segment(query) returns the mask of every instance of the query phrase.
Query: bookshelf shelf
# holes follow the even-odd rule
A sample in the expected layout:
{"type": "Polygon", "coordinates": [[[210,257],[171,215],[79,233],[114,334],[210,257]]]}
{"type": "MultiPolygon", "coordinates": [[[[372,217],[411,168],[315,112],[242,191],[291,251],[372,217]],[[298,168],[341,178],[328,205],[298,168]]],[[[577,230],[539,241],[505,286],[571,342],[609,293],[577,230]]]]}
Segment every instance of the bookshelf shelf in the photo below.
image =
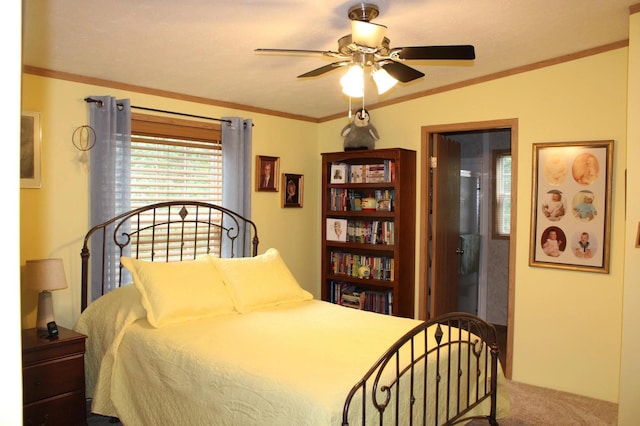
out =
{"type": "Polygon", "coordinates": [[[373,244],[363,244],[344,242],[330,241],[326,241],[326,247],[334,247],[337,249],[342,249],[357,252],[386,252],[391,253],[392,257],[395,250],[395,245],[373,244]]]}
{"type": "Polygon", "coordinates": [[[396,216],[393,212],[381,211],[373,211],[369,212],[363,211],[326,211],[326,217],[334,217],[338,218],[343,217],[349,217],[380,218],[387,218],[392,219],[396,216]]]}
{"type": "Polygon", "coordinates": [[[399,148],[322,153],[322,299],[347,306],[400,316],[413,317],[414,313],[416,189],[416,152],[399,148]]]}

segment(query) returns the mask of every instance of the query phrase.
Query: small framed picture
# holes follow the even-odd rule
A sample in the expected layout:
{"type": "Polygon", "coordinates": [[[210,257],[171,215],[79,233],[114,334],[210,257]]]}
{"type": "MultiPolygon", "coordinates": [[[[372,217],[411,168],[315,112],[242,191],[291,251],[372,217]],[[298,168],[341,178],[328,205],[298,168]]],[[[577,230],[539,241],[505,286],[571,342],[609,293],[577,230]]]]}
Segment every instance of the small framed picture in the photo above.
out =
{"type": "Polygon", "coordinates": [[[347,242],[347,219],[330,218],[326,218],[326,240],[330,241],[347,242]]]}
{"type": "Polygon", "coordinates": [[[391,199],[387,198],[382,198],[377,200],[377,204],[376,209],[378,211],[391,211],[392,209],[392,203],[391,199]]]}
{"type": "Polygon", "coordinates": [[[21,129],[20,152],[20,180],[21,188],[41,188],[41,137],[40,114],[36,112],[23,111],[21,115],[21,129]]]}
{"type": "Polygon", "coordinates": [[[640,224],[639,222],[637,233],[635,246],[636,248],[640,248],[640,224]]]}
{"type": "Polygon", "coordinates": [[[271,157],[258,155],[256,158],[256,191],[278,192],[278,181],[277,177],[279,174],[279,157],[271,157]]]}
{"type": "Polygon", "coordinates": [[[283,189],[282,194],[282,208],[295,207],[303,207],[304,176],[299,174],[292,174],[282,173],[282,183],[283,189]]]}
{"type": "Polygon", "coordinates": [[[343,163],[333,163],[331,166],[331,176],[330,183],[345,183],[347,175],[347,164],[343,163]]]}

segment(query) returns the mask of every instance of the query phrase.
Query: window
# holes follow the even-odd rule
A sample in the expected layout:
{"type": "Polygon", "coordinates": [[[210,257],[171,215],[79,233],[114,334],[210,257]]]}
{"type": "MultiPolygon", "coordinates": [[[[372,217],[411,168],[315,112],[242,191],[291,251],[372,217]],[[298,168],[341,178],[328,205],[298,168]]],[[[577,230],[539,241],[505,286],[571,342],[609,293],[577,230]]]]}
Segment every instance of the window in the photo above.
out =
{"type": "Polygon", "coordinates": [[[493,207],[492,211],[493,221],[492,237],[495,239],[508,239],[510,236],[511,195],[511,152],[508,150],[495,150],[492,155],[493,191],[493,207]]]}
{"type": "MultiPolygon", "coordinates": [[[[220,124],[139,114],[132,114],[131,137],[131,165],[130,196],[132,209],[156,202],[187,199],[210,202],[216,204],[222,204],[222,158],[221,131],[220,124]]],[[[143,252],[150,249],[150,241],[142,241],[135,249],[143,252]]],[[[155,235],[156,243],[162,240],[163,235],[155,235]]],[[[195,233],[195,228],[190,231],[195,233]]]]}
{"type": "Polygon", "coordinates": [[[155,202],[189,198],[220,204],[222,199],[222,158],[220,125],[195,121],[173,119],[132,113],[131,178],[130,188],[132,208],[155,202]]]}

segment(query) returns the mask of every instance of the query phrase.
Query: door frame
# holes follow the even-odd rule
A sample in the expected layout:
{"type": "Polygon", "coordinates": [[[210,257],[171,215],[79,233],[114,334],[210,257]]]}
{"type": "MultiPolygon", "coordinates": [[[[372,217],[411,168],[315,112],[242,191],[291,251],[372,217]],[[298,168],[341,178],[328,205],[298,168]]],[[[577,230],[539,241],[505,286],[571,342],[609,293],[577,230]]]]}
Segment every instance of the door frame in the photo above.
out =
{"type": "Polygon", "coordinates": [[[511,185],[512,192],[509,255],[507,333],[507,349],[505,371],[505,377],[509,379],[512,377],[512,371],[515,299],[516,259],[517,199],[518,143],[518,118],[458,123],[425,126],[421,126],[421,152],[420,165],[422,163],[420,181],[420,222],[418,263],[419,267],[418,288],[418,318],[426,321],[427,311],[427,292],[429,268],[428,263],[430,233],[429,220],[429,212],[431,208],[429,197],[431,161],[428,157],[430,152],[429,145],[433,134],[472,131],[478,131],[500,129],[510,129],[511,133],[512,178],[511,185]]]}

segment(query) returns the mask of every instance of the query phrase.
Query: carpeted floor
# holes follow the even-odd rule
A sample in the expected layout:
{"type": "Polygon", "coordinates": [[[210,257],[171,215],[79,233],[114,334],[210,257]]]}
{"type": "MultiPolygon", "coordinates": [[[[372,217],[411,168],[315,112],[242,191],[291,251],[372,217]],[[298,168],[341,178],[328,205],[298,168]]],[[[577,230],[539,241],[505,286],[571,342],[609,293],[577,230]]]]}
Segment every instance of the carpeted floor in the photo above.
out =
{"type": "MultiPolygon", "coordinates": [[[[549,389],[511,381],[507,381],[510,403],[510,415],[498,421],[501,426],[604,426],[617,424],[617,404],[549,389]]],[[[490,423],[483,421],[473,421],[468,425],[473,426],[486,425],[490,423]]]]}
{"type": "MultiPolygon", "coordinates": [[[[608,426],[617,424],[617,404],[544,388],[511,381],[507,381],[510,403],[510,415],[498,421],[501,426],[608,426]]],[[[120,423],[110,423],[109,418],[88,414],[88,424],[95,426],[109,426],[120,425],[120,423]]],[[[489,422],[476,420],[467,425],[472,426],[484,426],[489,422]]]]}

